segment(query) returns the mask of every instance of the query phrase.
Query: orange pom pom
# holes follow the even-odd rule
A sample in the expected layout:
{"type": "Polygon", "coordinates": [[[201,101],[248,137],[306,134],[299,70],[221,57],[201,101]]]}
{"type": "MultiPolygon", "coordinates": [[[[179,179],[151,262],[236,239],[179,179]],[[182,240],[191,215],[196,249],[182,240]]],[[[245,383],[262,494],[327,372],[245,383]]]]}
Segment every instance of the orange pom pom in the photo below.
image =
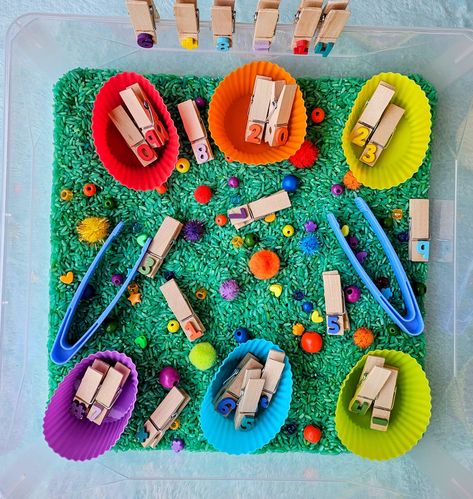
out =
{"type": "Polygon", "coordinates": [[[369,329],[365,327],[361,327],[356,330],[353,337],[354,344],[361,348],[367,348],[373,344],[374,338],[373,332],[369,329]]]}
{"type": "Polygon", "coordinates": [[[272,251],[268,250],[261,250],[255,253],[254,253],[249,262],[249,266],[250,270],[256,278],[263,280],[269,279],[273,277],[278,273],[280,266],[280,260],[277,254],[272,251]]]}
{"type": "Polygon", "coordinates": [[[344,176],[343,178],[343,182],[346,188],[350,190],[355,190],[359,189],[362,185],[356,178],[353,173],[349,170],[344,176]]]}

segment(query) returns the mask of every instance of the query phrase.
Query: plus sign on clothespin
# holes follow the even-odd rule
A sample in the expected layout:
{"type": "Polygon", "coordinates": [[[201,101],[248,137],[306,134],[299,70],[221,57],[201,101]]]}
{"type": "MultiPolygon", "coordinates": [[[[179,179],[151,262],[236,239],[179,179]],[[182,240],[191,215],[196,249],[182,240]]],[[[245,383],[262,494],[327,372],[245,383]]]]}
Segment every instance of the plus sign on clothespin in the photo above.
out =
{"type": "Polygon", "coordinates": [[[279,17],[279,0],[259,0],[255,16],[255,28],[253,42],[253,50],[260,52],[268,52],[272,42],[276,31],[276,28],[279,17]]]}
{"type": "Polygon", "coordinates": [[[236,16],[234,8],[235,0],[214,0],[214,4],[211,10],[211,15],[213,39],[217,50],[222,51],[228,51],[232,45],[232,36],[235,30],[235,16],[236,16]]]}
{"type": "Polygon", "coordinates": [[[199,19],[199,12],[197,6],[197,0],[176,0],[174,6],[174,14],[176,18],[176,24],[180,43],[182,47],[187,49],[192,50],[198,47],[199,19]]]}

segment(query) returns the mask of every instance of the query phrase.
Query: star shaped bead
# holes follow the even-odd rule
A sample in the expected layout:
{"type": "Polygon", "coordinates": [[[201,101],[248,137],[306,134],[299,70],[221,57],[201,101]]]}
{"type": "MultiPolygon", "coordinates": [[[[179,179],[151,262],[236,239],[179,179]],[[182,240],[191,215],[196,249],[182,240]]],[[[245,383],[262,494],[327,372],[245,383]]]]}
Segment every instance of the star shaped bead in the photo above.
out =
{"type": "Polygon", "coordinates": [[[132,293],[128,298],[128,299],[133,306],[137,304],[137,303],[141,303],[141,294],[139,293],[132,293]]]}

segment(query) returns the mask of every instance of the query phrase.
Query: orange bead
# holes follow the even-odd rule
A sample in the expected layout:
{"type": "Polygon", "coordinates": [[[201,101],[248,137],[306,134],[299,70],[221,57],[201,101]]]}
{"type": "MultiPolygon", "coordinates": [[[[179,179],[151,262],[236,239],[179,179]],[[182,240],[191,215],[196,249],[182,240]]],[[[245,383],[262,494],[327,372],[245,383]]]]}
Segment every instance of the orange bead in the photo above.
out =
{"type": "Polygon", "coordinates": [[[158,193],[162,195],[163,194],[167,192],[167,187],[166,183],[165,183],[160,186],[156,187],[156,189],[155,189],[158,193]]]}
{"type": "Polygon", "coordinates": [[[90,183],[87,184],[83,186],[83,192],[87,197],[91,197],[95,195],[96,193],[96,187],[94,184],[90,183]]]}
{"type": "Polygon", "coordinates": [[[323,341],[321,335],[315,332],[306,332],[302,335],[301,342],[301,348],[305,351],[309,353],[316,353],[320,351],[323,345],[323,341]]]}
{"type": "Polygon", "coordinates": [[[313,425],[307,425],[304,429],[304,438],[309,442],[313,444],[317,443],[320,441],[322,433],[320,429],[320,428],[317,427],[313,425]]]}
{"type": "Polygon", "coordinates": [[[224,226],[226,225],[228,221],[227,217],[223,214],[218,214],[215,218],[215,223],[220,226],[224,226]]]}
{"type": "Polygon", "coordinates": [[[311,113],[311,118],[314,123],[320,123],[324,120],[325,116],[325,113],[323,109],[317,107],[313,109],[311,113]]]}

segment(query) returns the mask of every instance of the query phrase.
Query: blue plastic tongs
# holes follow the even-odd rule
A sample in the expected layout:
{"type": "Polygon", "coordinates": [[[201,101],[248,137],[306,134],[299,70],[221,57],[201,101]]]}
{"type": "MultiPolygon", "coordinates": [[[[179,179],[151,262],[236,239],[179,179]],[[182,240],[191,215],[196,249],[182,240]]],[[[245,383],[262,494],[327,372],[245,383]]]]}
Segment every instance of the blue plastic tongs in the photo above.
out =
{"type": "Polygon", "coordinates": [[[354,200],[356,205],[368,222],[378,238],[392,267],[400,288],[406,310],[406,315],[402,316],[389,302],[383,295],[370,278],[356,257],[342,233],[339,225],[333,213],[328,213],[327,218],[330,226],[334,232],[339,243],[353,266],[368,289],[376,300],[397,325],[405,332],[412,336],[416,336],[422,333],[424,328],[424,322],[411,286],[404,269],[397,255],[388,238],[374,215],[362,197],[358,197],[354,200]]]}
{"type": "Polygon", "coordinates": [[[151,242],[151,238],[147,239],[138,258],[123,284],[111,302],[94,323],[81,337],[78,341],[71,345],[67,340],[67,334],[80,301],[83,293],[90,279],[103,256],[113,241],[118,235],[124,227],[124,222],[121,220],[113,230],[101,248],[91,264],[75,293],[68,307],[54,342],[50,355],[52,361],[57,364],[63,364],[70,360],[84,345],[100,326],[112,310],[135,276],[142,260],[151,242]]]}

